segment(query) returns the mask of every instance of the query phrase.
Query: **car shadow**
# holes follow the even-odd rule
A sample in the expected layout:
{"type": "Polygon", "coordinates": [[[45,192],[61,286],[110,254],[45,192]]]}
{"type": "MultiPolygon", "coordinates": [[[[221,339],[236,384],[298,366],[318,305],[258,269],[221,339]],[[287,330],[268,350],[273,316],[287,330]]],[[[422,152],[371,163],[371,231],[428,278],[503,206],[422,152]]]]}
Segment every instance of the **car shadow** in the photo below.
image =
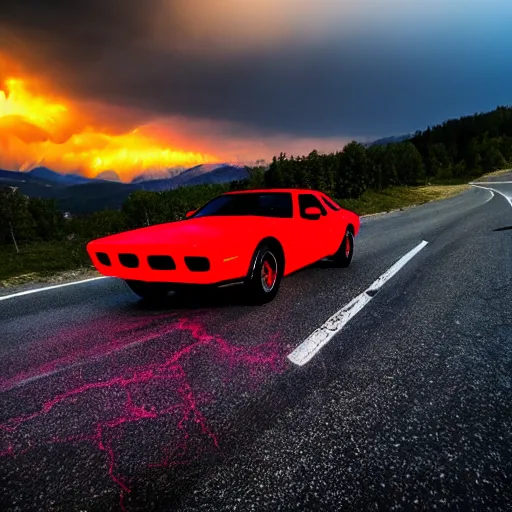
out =
{"type": "Polygon", "coordinates": [[[318,261],[305,267],[303,267],[291,273],[287,276],[300,275],[300,274],[309,271],[307,270],[320,269],[331,269],[336,268],[332,260],[324,259],[319,261],[318,261]]]}
{"type": "Polygon", "coordinates": [[[334,264],[332,260],[324,259],[315,263],[304,268],[303,270],[315,268],[325,269],[329,268],[330,269],[334,267],[334,264]]]}
{"type": "MultiPolygon", "coordinates": [[[[232,307],[236,306],[241,307],[254,307],[249,298],[244,292],[243,286],[238,285],[235,285],[223,288],[219,288],[199,287],[181,291],[171,292],[165,297],[154,301],[146,299],[139,299],[134,295],[135,300],[130,307],[139,311],[154,312],[159,312],[173,310],[184,310],[217,309],[232,307]]],[[[332,261],[326,260],[321,260],[306,267],[299,269],[286,277],[300,274],[308,270],[315,269],[328,269],[333,267],[332,261]]]]}
{"type": "Polygon", "coordinates": [[[170,292],[165,298],[153,301],[145,299],[136,300],[132,307],[141,311],[157,311],[180,310],[209,309],[216,309],[237,306],[248,306],[250,305],[247,299],[244,295],[240,286],[234,286],[229,288],[211,289],[201,289],[189,291],[170,292]]]}

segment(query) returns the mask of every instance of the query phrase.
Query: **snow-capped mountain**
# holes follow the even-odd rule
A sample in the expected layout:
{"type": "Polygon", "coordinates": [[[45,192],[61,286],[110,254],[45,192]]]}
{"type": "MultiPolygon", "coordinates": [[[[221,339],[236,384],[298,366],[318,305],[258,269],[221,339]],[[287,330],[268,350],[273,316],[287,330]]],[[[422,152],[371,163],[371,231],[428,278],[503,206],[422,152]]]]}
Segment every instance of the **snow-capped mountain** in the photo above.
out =
{"type": "Polygon", "coordinates": [[[116,172],[111,170],[101,172],[93,179],[98,180],[103,180],[108,181],[121,182],[121,180],[119,176],[116,172]]]}
{"type": "Polygon", "coordinates": [[[181,186],[214,183],[224,183],[243,179],[248,177],[247,171],[244,166],[224,164],[206,164],[193,167],[182,172],[170,178],[145,181],[138,183],[139,187],[145,190],[158,191],[162,191],[177,188],[181,186]]]}
{"type": "Polygon", "coordinates": [[[187,169],[184,167],[174,167],[170,168],[161,170],[150,171],[146,171],[138,175],[132,179],[130,183],[135,184],[154,180],[171,178],[184,171],[187,169]]]}

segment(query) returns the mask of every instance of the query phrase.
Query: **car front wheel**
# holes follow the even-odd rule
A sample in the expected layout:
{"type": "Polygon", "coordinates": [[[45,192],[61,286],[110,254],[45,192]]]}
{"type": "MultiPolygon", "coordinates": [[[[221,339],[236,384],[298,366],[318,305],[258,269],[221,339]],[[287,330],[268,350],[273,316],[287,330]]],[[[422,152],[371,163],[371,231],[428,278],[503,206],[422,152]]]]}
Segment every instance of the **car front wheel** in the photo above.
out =
{"type": "Polygon", "coordinates": [[[252,302],[259,304],[263,304],[269,302],[274,299],[278,292],[283,273],[283,264],[278,252],[274,248],[264,245],[257,249],[254,261],[254,265],[246,283],[247,298],[252,302]]]}

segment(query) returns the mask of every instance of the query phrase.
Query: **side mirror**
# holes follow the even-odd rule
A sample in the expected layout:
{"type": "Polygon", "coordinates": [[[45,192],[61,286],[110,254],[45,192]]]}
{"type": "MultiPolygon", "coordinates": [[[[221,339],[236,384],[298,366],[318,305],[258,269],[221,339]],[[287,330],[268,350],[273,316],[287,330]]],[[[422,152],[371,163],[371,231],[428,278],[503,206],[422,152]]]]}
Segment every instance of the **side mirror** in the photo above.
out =
{"type": "Polygon", "coordinates": [[[319,207],[313,206],[312,207],[308,207],[304,210],[304,214],[308,217],[312,218],[312,219],[316,220],[321,217],[322,213],[321,209],[319,207]]]}
{"type": "Polygon", "coordinates": [[[194,214],[196,213],[197,209],[193,210],[187,212],[185,217],[188,218],[194,214]]]}

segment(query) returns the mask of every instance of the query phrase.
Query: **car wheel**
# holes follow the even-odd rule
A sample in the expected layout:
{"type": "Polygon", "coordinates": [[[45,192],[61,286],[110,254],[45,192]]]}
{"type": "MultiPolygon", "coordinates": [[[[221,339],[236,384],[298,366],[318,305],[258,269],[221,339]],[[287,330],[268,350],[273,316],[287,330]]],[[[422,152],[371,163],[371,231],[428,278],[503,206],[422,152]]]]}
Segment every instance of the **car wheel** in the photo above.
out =
{"type": "Polygon", "coordinates": [[[339,247],[333,258],[335,265],[342,268],[347,267],[350,265],[353,256],[354,248],[354,237],[353,233],[349,230],[347,230],[339,247]]]}
{"type": "Polygon", "coordinates": [[[125,281],[131,290],[140,297],[147,300],[151,300],[151,301],[164,299],[167,295],[170,290],[166,283],[156,282],[148,282],[133,280],[127,280],[125,281]]]}
{"type": "Polygon", "coordinates": [[[282,259],[277,251],[273,248],[267,245],[263,245],[257,249],[252,267],[246,283],[246,290],[248,301],[258,304],[263,304],[269,302],[274,299],[278,292],[284,269],[282,259]]]}

